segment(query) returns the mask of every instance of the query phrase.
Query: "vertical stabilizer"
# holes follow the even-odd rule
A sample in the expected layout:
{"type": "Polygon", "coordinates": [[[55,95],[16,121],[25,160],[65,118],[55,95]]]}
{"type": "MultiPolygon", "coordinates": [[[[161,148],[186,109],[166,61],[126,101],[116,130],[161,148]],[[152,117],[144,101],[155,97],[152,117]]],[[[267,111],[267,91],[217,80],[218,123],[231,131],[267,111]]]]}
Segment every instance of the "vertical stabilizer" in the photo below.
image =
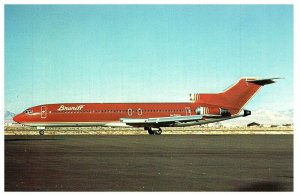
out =
{"type": "Polygon", "coordinates": [[[234,108],[238,110],[241,110],[248,102],[258,91],[261,87],[265,85],[274,83],[275,81],[274,80],[279,78],[257,79],[255,78],[242,78],[233,85],[224,91],[225,92],[214,94],[193,94],[194,102],[199,103],[203,103],[221,106],[226,107],[234,108]]]}

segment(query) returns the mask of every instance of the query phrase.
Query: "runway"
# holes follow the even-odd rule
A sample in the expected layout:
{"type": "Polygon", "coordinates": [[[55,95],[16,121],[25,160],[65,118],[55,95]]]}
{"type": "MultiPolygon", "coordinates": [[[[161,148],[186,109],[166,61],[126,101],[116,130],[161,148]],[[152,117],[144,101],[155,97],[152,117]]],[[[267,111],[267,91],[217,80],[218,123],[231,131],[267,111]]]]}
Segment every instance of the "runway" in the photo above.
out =
{"type": "Polygon", "coordinates": [[[293,191],[293,135],[163,135],[159,136],[139,135],[116,135],[80,136],[61,135],[57,136],[5,136],[5,191],[293,191]]]}

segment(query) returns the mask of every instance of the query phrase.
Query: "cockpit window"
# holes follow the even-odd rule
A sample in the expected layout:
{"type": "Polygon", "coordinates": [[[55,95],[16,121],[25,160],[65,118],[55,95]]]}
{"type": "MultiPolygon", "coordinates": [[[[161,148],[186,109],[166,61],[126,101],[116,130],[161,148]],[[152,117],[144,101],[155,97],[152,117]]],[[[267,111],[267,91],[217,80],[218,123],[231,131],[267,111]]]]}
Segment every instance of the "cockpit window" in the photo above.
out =
{"type": "Polygon", "coordinates": [[[32,114],[34,112],[32,110],[28,109],[23,112],[26,114],[32,114]]]}

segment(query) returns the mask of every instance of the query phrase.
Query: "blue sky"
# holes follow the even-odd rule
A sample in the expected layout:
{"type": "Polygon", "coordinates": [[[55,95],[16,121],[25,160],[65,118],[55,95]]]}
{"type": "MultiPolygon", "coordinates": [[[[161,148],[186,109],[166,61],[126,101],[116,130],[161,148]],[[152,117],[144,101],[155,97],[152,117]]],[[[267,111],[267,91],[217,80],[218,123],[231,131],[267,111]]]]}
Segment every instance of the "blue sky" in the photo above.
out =
{"type": "Polygon", "coordinates": [[[246,76],[269,77],[285,77],[277,83],[264,87],[247,106],[248,109],[267,109],[284,110],[293,108],[293,7],[289,5],[145,5],[5,5],[5,109],[15,112],[20,112],[31,106],[48,103],[75,102],[157,102],[189,101],[189,93],[216,93],[225,89],[241,77],[246,76]]]}

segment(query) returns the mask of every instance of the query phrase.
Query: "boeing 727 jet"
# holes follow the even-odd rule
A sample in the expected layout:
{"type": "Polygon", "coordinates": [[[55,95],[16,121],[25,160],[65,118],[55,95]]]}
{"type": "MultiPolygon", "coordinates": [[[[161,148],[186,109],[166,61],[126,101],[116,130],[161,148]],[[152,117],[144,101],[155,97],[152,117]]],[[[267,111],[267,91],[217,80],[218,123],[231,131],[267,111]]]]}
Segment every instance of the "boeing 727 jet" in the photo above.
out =
{"type": "Polygon", "coordinates": [[[151,135],[160,135],[162,131],[161,127],[181,127],[199,125],[217,122],[240,117],[251,115],[251,111],[243,109],[248,102],[262,86],[269,84],[274,83],[276,78],[259,79],[255,78],[243,78],[223,92],[215,94],[191,94],[190,102],[166,103],[69,103],[47,104],[31,107],[27,109],[13,118],[14,121],[25,125],[37,127],[42,136],[46,127],[67,127],[90,126],[128,127],[142,127],[151,135]]]}

